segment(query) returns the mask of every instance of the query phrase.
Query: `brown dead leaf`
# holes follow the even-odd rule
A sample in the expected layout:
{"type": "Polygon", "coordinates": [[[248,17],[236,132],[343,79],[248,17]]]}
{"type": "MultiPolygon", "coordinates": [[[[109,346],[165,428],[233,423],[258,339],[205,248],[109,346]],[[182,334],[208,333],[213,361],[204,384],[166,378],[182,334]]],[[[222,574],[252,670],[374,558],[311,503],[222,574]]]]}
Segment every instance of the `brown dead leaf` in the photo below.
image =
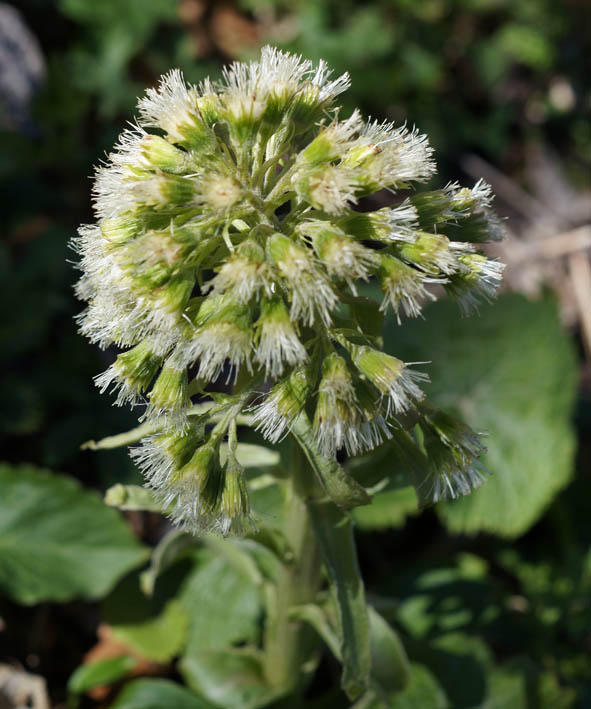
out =
{"type": "MultiPolygon", "coordinates": [[[[127,655],[134,657],[137,661],[135,668],[129,673],[129,677],[144,676],[158,676],[167,674],[167,665],[157,663],[147,659],[126,644],[116,639],[110,626],[102,622],[97,629],[98,642],[86,654],[83,659],[85,663],[89,663],[116,657],[127,655]]],[[[111,687],[107,685],[93,687],[87,694],[96,701],[104,701],[110,693],[111,687]]]]}

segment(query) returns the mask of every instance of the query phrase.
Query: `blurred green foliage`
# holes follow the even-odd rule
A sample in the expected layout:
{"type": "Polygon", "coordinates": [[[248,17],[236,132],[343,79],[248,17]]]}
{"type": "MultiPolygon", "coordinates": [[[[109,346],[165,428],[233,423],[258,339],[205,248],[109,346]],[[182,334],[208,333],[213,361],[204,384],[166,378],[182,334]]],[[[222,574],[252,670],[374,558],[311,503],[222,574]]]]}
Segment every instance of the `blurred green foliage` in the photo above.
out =
{"type": "MultiPolygon", "coordinates": [[[[588,150],[577,137],[577,120],[583,120],[584,82],[579,63],[583,58],[583,39],[576,26],[584,10],[576,3],[562,5],[558,13],[552,0],[425,0],[384,0],[370,3],[342,2],[319,3],[303,0],[298,5],[296,37],[287,45],[315,58],[324,57],[340,71],[350,70],[354,87],[348,98],[351,106],[360,104],[365,112],[381,117],[384,113],[398,121],[414,123],[429,135],[438,152],[438,160],[445,170],[452,170],[459,155],[474,149],[502,167],[519,165],[521,144],[528,134],[550,136],[563,147],[588,150]],[[550,91],[552,77],[566,75],[581,101],[576,112],[573,105],[567,113],[554,104],[550,91]]],[[[285,9],[289,5],[280,1],[272,5],[285,9]]]]}
{"type": "MultiPolygon", "coordinates": [[[[190,82],[215,74],[226,60],[255,56],[261,43],[270,42],[352,73],[352,90],[345,96],[347,112],[357,105],[367,114],[417,125],[437,149],[441,184],[460,175],[462,155],[476,151],[504,171],[518,176],[529,140],[553,146],[573,175],[580,176],[591,161],[585,102],[586,4],[577,0],[560,4],[547,0],[326,0],[241,0],[236,5],[197,0],[19,0],[17,8],[40,43],[48,75],[35,101],[26,133],[7,127],[0,133],[0,186],[3,197],[3,238],[0,244],[0,435],[3,460],[54,468],[102,489],[116,482],[138,483],[140,479],[124,451],[79,452],[81,442],[132,428],[137,418],[99,395],[91,380],[113,360],[113,352],[99,352],[76,334],[73,317],[80,309],[70,289],[76,276],[66,244],[79,224],[91,220],[89,175],[133,113],[136,97],[170,67],[181,66],[190,82]]],[[[416,501],[407,487],[379,493],[376,507],[356,510],[361,561],[373,605],[399,632],[411,661],[411,680],[405,691],[392,697],[392,707],[584,707],[591,699],[591,676],[585,654],[589,642],[591,578],[588,523],[589,480],[580,475],[558,496],[572,474],[572,435],[567,424],[574,375],[572,351],[560,335],[552,304],[531,305],[517,298],[473,321],[450,320],[446,304],[434,308],[434,322],[404,325],[405,347],[421,360],[421,336],[435,337],[444,356],[431,374],[440,404],[457,408],[475,424],[498,429],[498,457],[516,467],[523,507],[507,522],[479,500],[491,495],[487,489],[440,514],[452,531],[480,530],[522,537],[510,544],[488,534],[469,539],[446,533],[434,512],[416,516],[416,501]],[[532,372],[540,379],[541,405],[534,383],[521,390],[519,366],[512,392],[495,385],[493,354],[499,360],[522,324],[521,355],[531,340],[532,372]],[[472,367],[446,376],[460,344],[476,330],[472,367]],[[480,381],[495,389],[496,420],[485,417],[477,395],[480,381]],[[527,478],[550,441],[535,496],[528,497],[527,478]],[[528,398],[528,446],[518,447],[524,433],[517,411],[528,398]],[[511,318],[515,327],[505,341],[499,332],[511,318]]],[[[2,466],[5,520],[12,505],[7,490],[28,510],[5,538],[13,547],[0,558],[3,591],[22,603],[109,595],[102,610],[92,609],[92,621],[74,622],[75,610],[45,605],[24,610],[2,597],[0,614],[14,619],[4,636],[3,653],[23,661],[37,653],[54,698],[64,698],[67,679],[94,641],[97,618],[107,619],[123,639],[153,658],[182,653],[180,669],[189,686],[203,686],[203,650],[256,640],[260,631],[261,597],[251,578],[209,548],[179,545],[161,568],[153,562],[152,601],[140,596],[137,570],[118,583],[121,574],[146,558],[127,530],[91,495],[59,476],[2,466]],[[27,540],[46,531],[38,496],[42,494],[60,510],[62,549],[56,564],[72,553],[72,577],[65,588],[55,581],[49,552],[29,569],[37,579],[37,595],[22,595],[18,582],[27,540]],[[99,584],[84,570],[92,552],[111,555],[99,584]],[[136,597],[137,615],[124,624],[116,610],[136,597]],[[169,645],[153,647],[150,628],[169,636],[169,645]],[[100,506],[95,527],[79,517],[100,506]]],[[[114,704],[121,709],[210,706],[209,702],[165,679],[140,679],[127,684],[114,704]]],[[[343,706],[336,661],[323,659],[324,683],[315,687],[317,708],[343,706]]],[[[122,676],[129,664],[127,659],[82,672],[73,684],[73,693],[122,676]]],[[[268,527],[276,527],[280,497],[276,486],[262,486],[253,502],[268,527]]],[[[230,676],[237,665],[250,667],[256,694],[256,662],[248,657],[223,656],[230,676]]],[[[579,436],[589,429],[589,414],[581,409],[579,436]]],[[[263,559],[261,548],[246,545],[238,551],[263,559]]],[[[579,470],[589,463],[590,450],[581,447],[579,470]]]]}

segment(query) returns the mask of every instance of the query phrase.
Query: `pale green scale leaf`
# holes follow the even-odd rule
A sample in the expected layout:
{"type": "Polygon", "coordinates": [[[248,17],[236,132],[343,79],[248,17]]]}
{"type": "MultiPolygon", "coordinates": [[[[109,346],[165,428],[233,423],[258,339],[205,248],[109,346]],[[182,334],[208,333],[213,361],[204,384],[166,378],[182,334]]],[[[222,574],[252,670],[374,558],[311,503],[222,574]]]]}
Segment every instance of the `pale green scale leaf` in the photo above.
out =
{"type": "Polygon", "coordinates": [[[371,662],[368,615],[363,586],[354,543],[352,523],[332,502],[324,504],[310,504],[308,508],[314,529],[327,571],[333,598],[337,609],[341,657],[343,665],[341,685],[350,698],[357,698],[368,688],[371,662]]]}
{"type": "Polygon", "coordinates": [[[321,455],[315,442],[313,431],[305,415],[301,414],[292,426],[291,432],[303,449],[317,477],[320,484],[332,501],[340,507],[347,509],[360,505],[367,504],[370,500],[369,496],[363,488],[340,466],[336,460],[327,458],[321,455]]]}
{"type": "Polygon", "coordinates": [[[135,485],[125,485],[118,483],[111,487],[105,492],[104,501],[106,505],[123,510],[159,512],[164,512],[160,503],[155,499],[152,490],[135,485]]]}

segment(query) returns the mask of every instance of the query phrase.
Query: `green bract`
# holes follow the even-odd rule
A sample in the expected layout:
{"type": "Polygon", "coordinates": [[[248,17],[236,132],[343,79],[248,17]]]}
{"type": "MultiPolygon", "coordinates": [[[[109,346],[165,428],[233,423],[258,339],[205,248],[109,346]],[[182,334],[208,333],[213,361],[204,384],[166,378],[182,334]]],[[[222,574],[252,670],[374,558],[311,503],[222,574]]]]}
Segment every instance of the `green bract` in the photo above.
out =
{"type": "Polygon", "coordinates": [[[452,185],[434,192],[422,192],[367,214],[354,210],[359,198],[381,189],[396,190],[428,181],[436,170],[426,136],[389,123],[365,122],[358,111],[341,121],[334,99],[350,85],[347,74],[331,81],[328,68],[266,46],[259,62],[232,64],[220,82],[187,87],[178,69],[169,73],[139,101],[138,126],[124,132],[106,164],[98,169],[94,189],[97,225],[82,226],[75,242],[83,273],[76,292],[89,306],[80,317],[81,331],[99,345],[128,348],[96,382],[104,390],[111,386],[119,391],[117,403],[148,403],[143,417],[160,425],[160,432],[144,440],[134,456],[176,520],[191,529],[215,529],[225,532],[241,527],[250,514],[243,474],[234,457],[236,417],[249,409],[264,436],[275,442],[288,433],[301,413],[309,419],[319,452],[330,459],[341,448],[354,455],[404,432],[411,412],[427,434],[414,443],[424,456],[433,451],[437,460],[423,490],[435,497],[463,495],[482,480],[475,463],[480,447],[466,430],[426,414],[419,385],[425,376],[382,351],[372,318],[361,317],[358,283],[375,277],[384,292],[380,309],[419,316],[431,282],[441,284],[466,310],[494,296],[503,266],[477,251],[474,245],[501,238],[501,228],[490,208],[491,189],[481,181],[471,190],[452,185]],[[192,395],[204,395],[207,386],[221,377],[235,392],[217,404],[215,427],[187,415],[192,395]],[[230,455],[224,467],[219,460],[220,444],[229,432],[230,455]]]}

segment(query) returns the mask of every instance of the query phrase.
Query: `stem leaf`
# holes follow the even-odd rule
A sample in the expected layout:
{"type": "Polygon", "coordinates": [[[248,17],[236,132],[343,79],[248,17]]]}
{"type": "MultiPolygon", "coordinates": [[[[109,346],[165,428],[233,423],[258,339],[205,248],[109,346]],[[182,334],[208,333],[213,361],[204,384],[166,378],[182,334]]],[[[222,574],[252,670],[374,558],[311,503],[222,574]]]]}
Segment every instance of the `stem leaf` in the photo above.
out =
{"type": "Polygon", "coordinates": [[[310,424],[305,415],[301,414],[292,426],[291,431],[294,436],[304,451],[309,462],[320,484],[325,492],[336,505],[345,509],[350,509],[357,506],[370,504],[371,499],[363,487],[341,467],[336,460],[326,458],[319,451],[316,445],[310,424]]]}
{"type": "Polygon", "coordinates": [[[293,607],[290,611],[290,618],[294,620],[300,620],[309,624],[318,634],[322,638],[337,660],[341,661],[341,649],[339,639],[335,633],[328,620],[325,612],[320,606],[311,603],[293,607]]]}
{"type": "Polygon", "coordinates": [[[196,537],[179,529],[174,528],[161,539],[153,550],[149,567],[140,574],[140,586],[143,593],[148,596],[153,595],[154,590],[158,577],[168,568],[178,561],[185,553],[196,545],[197,541],[196,537]]]}
{"type": "Polygon", "coordinates": [[[123,510],[145,511],[165,513],[165,511],[149,489],[134,485],[124,485],[119,483],[109,488],[105,491],[104,501],[106,505],[123,510]]]}
{"type": "Polygon", "coordinates": [[[328,574],[331,589],[337,609],[339,628],[340,650],[343,666],[341,685],[351,700],[359,697],[368,687],[370,674],[371,658],[369,632],[369,622],[363,584],[357,558],[351,521],[334,505],[330,503],[311,504],[308,507],[314,529],[328,574]]]}
{"type": "Polygon", "coordinates": [[[369,606],[368,611],[370,627],[370,639],[372,667],[371,671],[372,677],[382,689],[388,692],[398,692],[405,688],[409,681],[410,671],[408,658],[398,635],[390,625],[376,610],[369,606]]]}

